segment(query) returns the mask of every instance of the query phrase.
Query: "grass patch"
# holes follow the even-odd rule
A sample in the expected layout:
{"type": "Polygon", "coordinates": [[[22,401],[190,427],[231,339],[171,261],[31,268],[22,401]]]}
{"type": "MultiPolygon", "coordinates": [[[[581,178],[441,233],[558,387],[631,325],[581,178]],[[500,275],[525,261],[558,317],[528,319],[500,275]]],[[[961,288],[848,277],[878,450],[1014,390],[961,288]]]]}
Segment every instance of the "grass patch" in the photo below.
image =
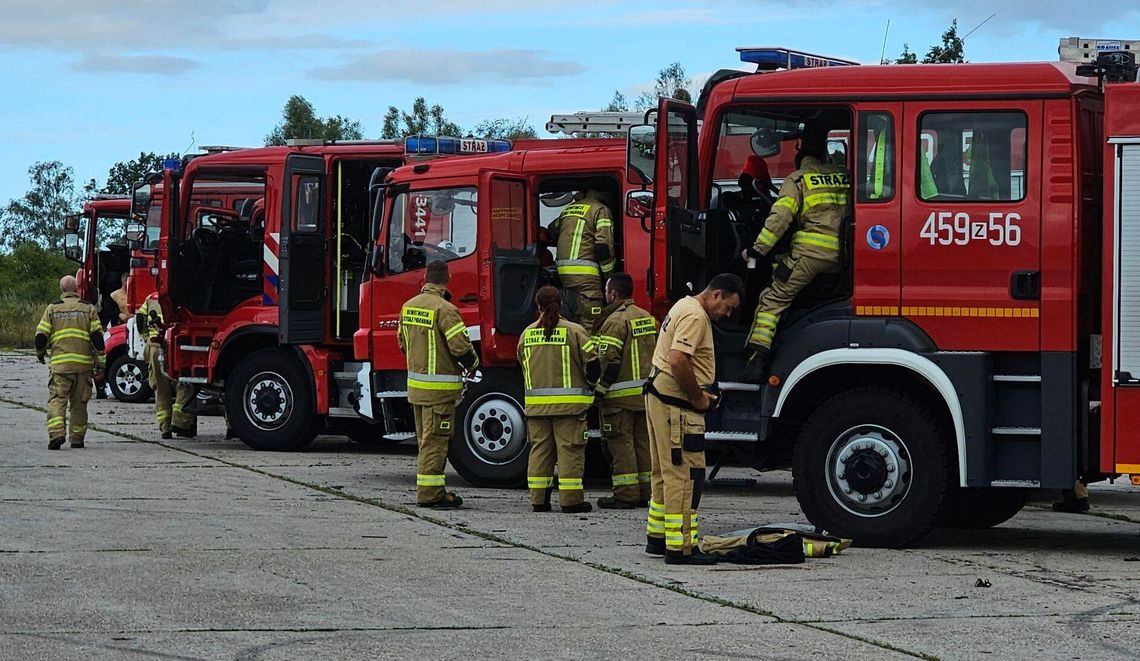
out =
{"type": "Polygon", "coordinates": [[[25,349],[33,347],[34,336],[36,327],[46,307],[52,300],[31,300],[9,293],[0,293],[0,347],[5,347],[25,349]]]}

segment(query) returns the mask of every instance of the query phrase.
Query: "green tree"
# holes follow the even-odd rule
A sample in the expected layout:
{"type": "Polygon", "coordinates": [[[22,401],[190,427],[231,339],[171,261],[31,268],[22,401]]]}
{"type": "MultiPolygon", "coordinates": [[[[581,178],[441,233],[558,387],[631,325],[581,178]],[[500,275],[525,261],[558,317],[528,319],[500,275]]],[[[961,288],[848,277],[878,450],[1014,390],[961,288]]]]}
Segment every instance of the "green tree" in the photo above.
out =
{"type": "Polygon", "coordinates": [[[31,188],[23,197],[9,201],[0,212],[0,248],[11,249],[22,243],[30,242],[48,250],[62,252],[63,234],[63,217],[74,210],[80,201],[76,194],[73,169],[57,161],[35,162],[28,170],[31,188]]]}
{"type": "MultiPolygon", "coordinates": [[[[133,185],[151,173],[162,170],[164,160],[168,158],[179,158],[178,153],[171,153],[162,155],[151,152],[140,152],[138,158],[132,160],[118,162],[111,166],[108,172],[106,185],[96,191],[105,194],[129,194],[133,185]]],[[[91,192],[90,182],[85,188],[86,191],[91,192]]]]}
{"type": "Polygon", "coordinates": [[[903,50],[899,57],[895,60],[894,64],[915,64],[918,62],[917,55],[909,50],[909,44],[904,42],[903,50]]]}
{"type": "Polygon", "coordinates": [[[679,62],[674,62],[659,71],[654,84],[654,92],[642,92],[635,104],[635,109],[643,111],[657,106],[659,97],[668,97],[687,102],[692,102],[692,95],[688,89],[692,82],[691,78],[687,76],[685,69],[679,62]]]}
{"type": "Polygon", "coordinates": [[[627,112],[631,110],[627,97],[619,90],[614,90],[613,96],[608,104],[602,108],[602,111],[607,112],[627,112]]]}
{"type": "Polygon", "coordinates": [[[402,112],[397,106],[389,106],[383,120],[381,135],[381,139],[396,139],[412,135],[462,136],[464,132],[460,126],[446,118],[443,107],[438,103],[428,106],[424,97],[417,97],[413,102],[410,112],[402,112]]]}
{"type": "Polygon", "coordinates": [[[283,109],[283,119],[265,138],[266,146],[285,145],[291,138],[334,140],[357,140],[363,138],[363,131],[360,122],[338,115],[322,118],[318,116],[313,105],[302,96],[293,94],[288,100],[283,109]]]}
{"type": "Polygon", "coordinates": [[[941,45],[932,45],[923,59],[923,63],[962,63],[966,61],[964,57],[964,41],[958,34],[958,26],[956,17],[941,37],[941,45]]]}
{"type": "Polygon", "coordinates": [[[537,134],[534,128],[530,126],[526,117],[522,117],[515,119],[501,118],[482,121],[476,124],[472,132],[474,136],[487,139],[499,139],[508,140],[537,138],[537,134]]]}

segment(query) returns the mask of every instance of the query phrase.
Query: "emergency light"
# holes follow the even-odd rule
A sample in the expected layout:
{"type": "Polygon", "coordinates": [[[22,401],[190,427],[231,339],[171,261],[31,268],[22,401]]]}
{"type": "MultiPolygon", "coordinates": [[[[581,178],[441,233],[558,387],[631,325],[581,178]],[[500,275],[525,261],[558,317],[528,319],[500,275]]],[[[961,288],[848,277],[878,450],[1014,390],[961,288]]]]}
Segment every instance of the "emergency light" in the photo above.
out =
{"type": "Polygon", "coordinates": [[[408,154],[423,155],[504,153],[511,151],[511,142],[506,140],[487,140],[438,136],[412,136],[405,139],[405,152],[408,154]]]}
{"type": "Polygon", "coordinates": [[[741,61],[756,64],[758,71],[769,71],[779,69],[796,69],[822,67],[859,65],[858,62],[836,58],[817,55],[779,47],[741,47],[736,49],[740,54],[741,61]]]}
{"type": "Polygon", "coordinates": [[[181,167],[181,160],[176,158],[167,158],[163,160],[163,170],[176,172],[180,171],[181,167]]]}

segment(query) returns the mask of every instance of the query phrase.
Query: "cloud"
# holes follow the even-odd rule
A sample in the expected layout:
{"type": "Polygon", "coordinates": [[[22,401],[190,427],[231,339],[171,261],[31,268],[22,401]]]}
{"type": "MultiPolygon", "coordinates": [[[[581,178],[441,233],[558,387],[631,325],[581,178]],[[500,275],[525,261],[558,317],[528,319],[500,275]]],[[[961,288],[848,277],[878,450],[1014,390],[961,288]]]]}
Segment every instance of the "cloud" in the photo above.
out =
{"type": "Polygon", "coordinates": [[[79,60],[69,65],[71,69],[84,72],[137,73],[145,74],[168,75],[178,75],[201,66],[199,62],[185,58],[165,56],[129,55],[86,54],[79,60]]]}
{"type": "Polygon", "coordinates": [[[369,81],[400,80],[417,84],[440,85],[454,85],[473,82],[530,85],[541,84],[553,79],[583,73],[587,67],[577,62],[551,60],[549,51],[514,49],[497,49],[478,51],[465,51],[450,49],[387,49],[366,54],[336,66],[314,68],[309,72],[314,78],[337,81],[369,81]]]}

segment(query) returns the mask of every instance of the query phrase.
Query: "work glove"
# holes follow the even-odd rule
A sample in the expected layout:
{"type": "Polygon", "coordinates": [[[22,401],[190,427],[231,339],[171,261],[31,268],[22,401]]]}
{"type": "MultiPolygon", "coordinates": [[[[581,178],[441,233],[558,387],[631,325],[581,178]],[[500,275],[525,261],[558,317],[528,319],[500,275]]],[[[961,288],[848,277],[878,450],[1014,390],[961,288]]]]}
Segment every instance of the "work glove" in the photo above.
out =
{"type": "Polygon", "coordinates": [[[97,388],[101,388],[105,386],[106,380],[105,371],[102,369],[95,369],[93,376],[93,380],[94,384],[97,388]]]}

